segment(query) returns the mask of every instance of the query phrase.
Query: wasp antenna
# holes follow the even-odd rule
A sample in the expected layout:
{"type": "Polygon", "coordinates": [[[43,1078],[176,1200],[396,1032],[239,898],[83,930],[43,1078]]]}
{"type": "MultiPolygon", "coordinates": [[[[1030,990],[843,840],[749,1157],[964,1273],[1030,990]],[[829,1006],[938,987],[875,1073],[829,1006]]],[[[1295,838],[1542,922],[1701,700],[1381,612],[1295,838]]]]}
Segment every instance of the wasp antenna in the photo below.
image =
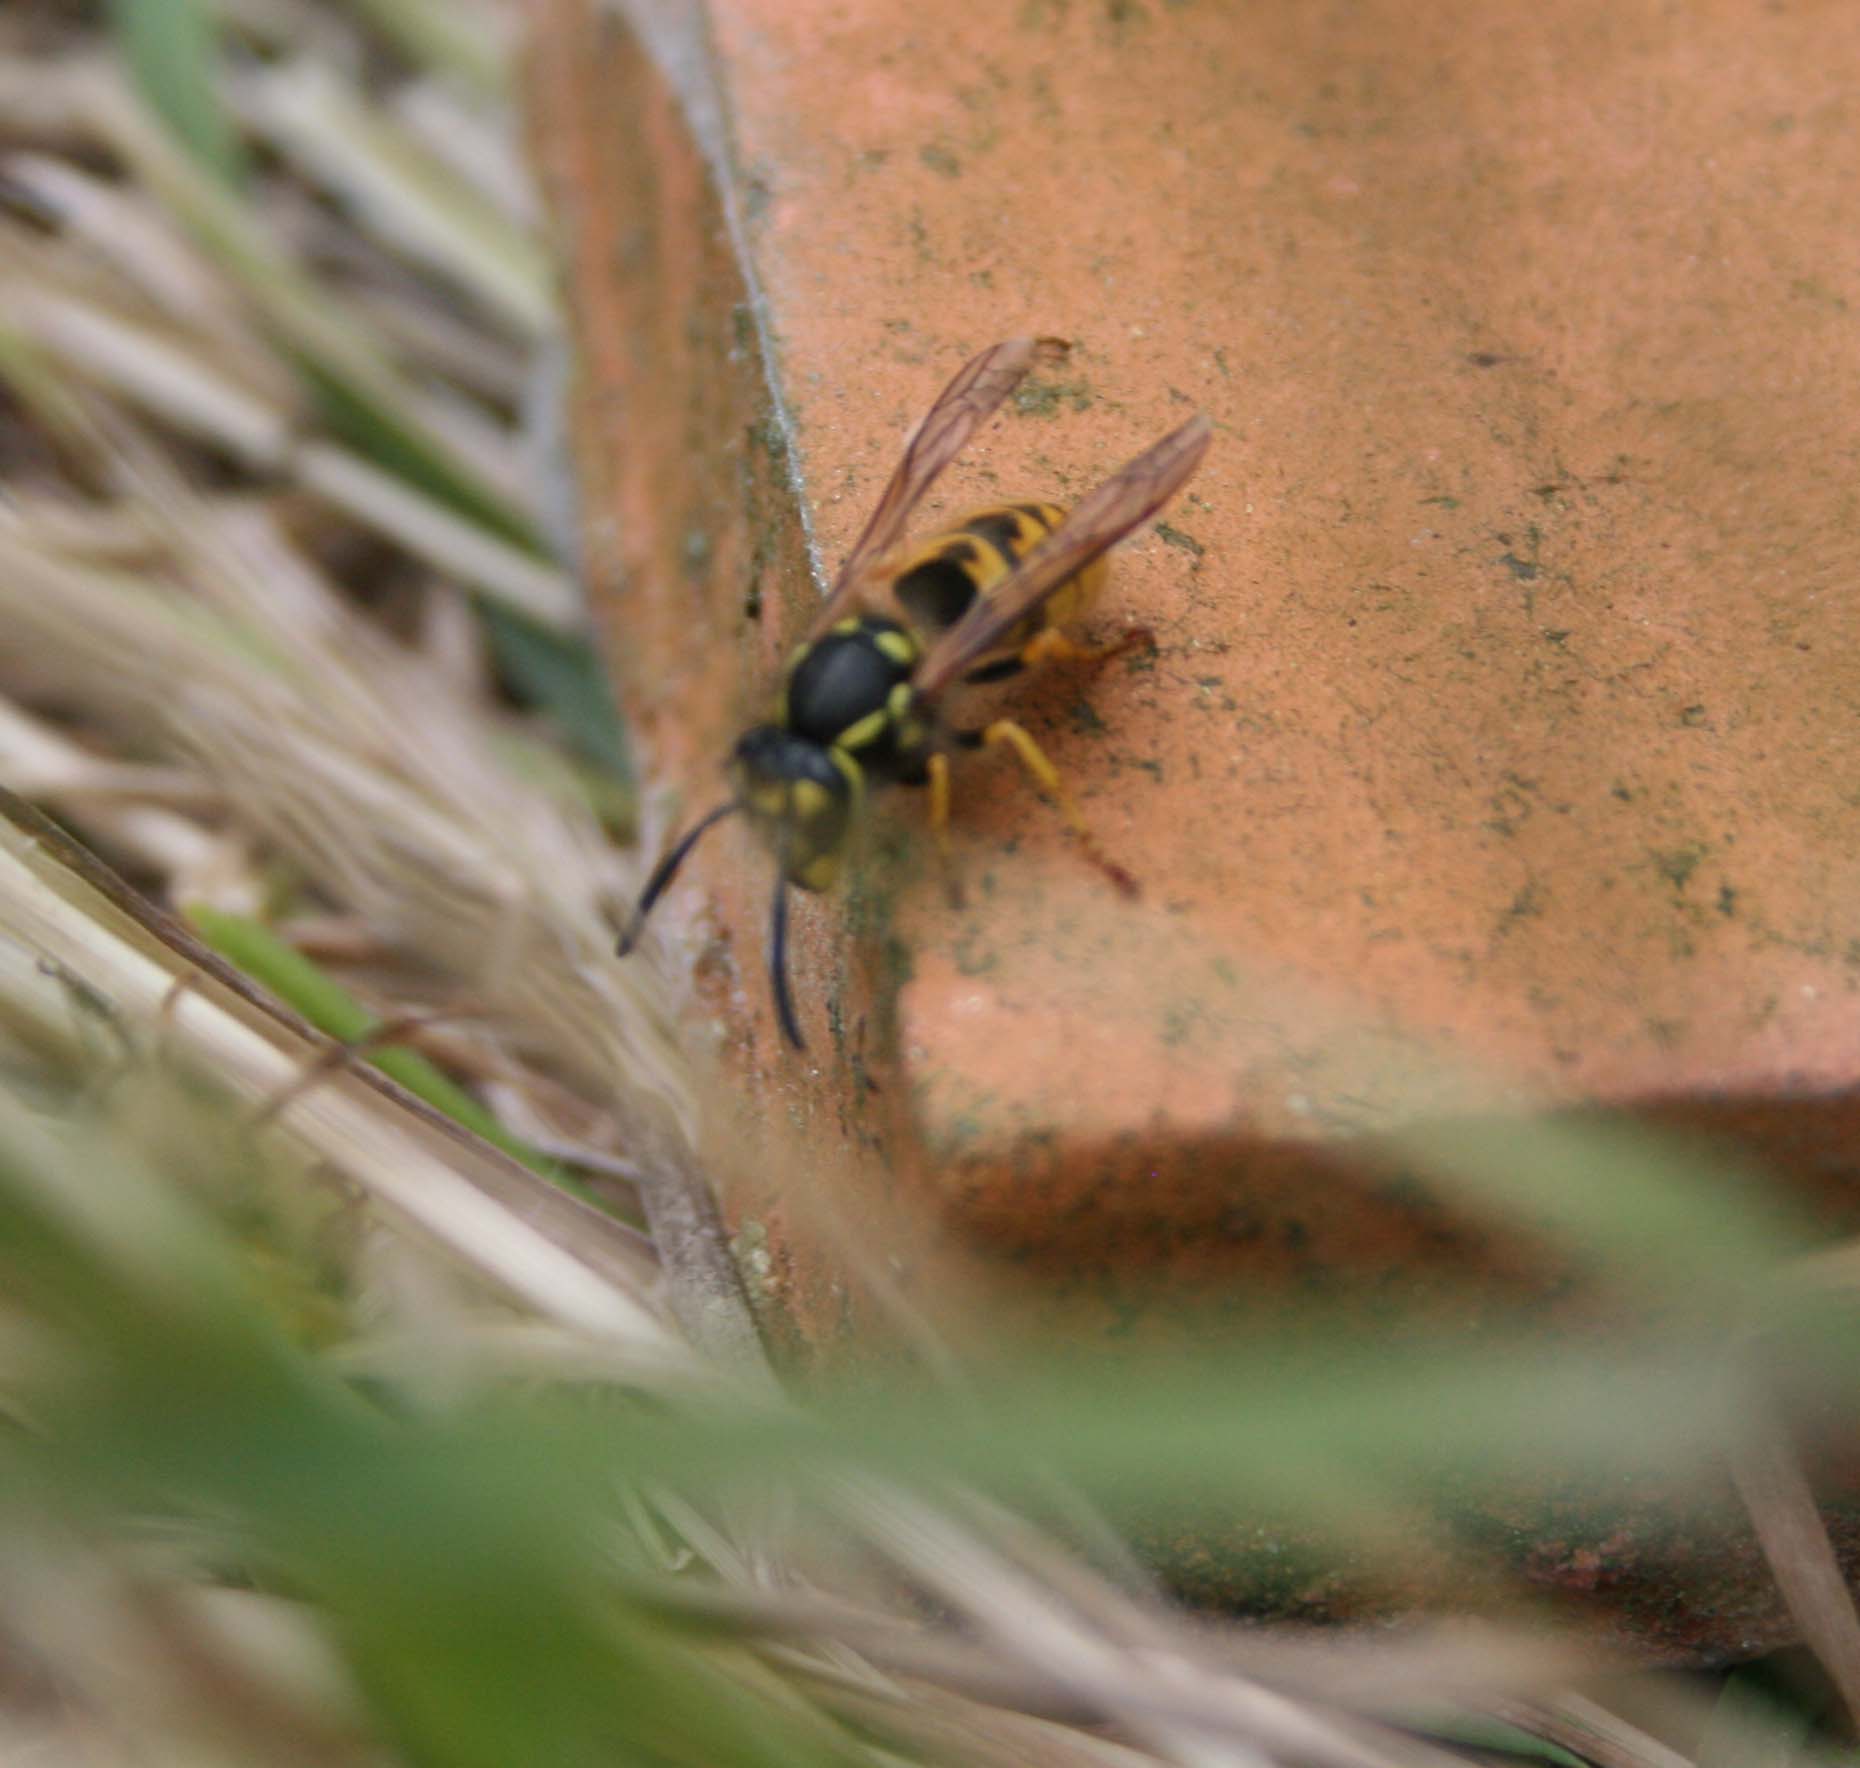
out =
{"type": "Polygon", "coordinates": [[[636,945],[648,916],[696,844],[711,827],[742,807],[735,799],[720,805],[707,814],[682,837],[654,869],[627,924],[618,941],[617,954],[622,957],[629,955],[636,945]]]}
{"type": "Polygon", "coordinates": [[[797,1051],[806,1048],[796,1017],[789,987],[787,963],[788,907],[788,882],[784,871],[778,871],[772,898],[769,964],[772,989],[782,1031],[789,1042],[797,1051]]]}

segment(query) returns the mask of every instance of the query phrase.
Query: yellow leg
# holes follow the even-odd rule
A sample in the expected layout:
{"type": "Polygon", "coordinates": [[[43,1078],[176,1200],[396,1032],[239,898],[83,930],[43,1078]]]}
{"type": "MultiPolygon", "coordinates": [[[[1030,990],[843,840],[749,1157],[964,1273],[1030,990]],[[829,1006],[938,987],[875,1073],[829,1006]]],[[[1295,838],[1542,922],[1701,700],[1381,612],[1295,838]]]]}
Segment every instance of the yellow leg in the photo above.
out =
{"type": "Polygon", "coordinates": [[[959,875],[955,868],[949,837],[950,795],[950,772],[948,756],[938,751],[930,756],[927,762],[930,818],[931,830],[944,868],[948,894],[953,907],[962,907],[964,898],[959,875]]]}
{"type": "Polygon", "coordinates": [[[1068,827],[1089,860],[1125,894],[1133,897],[1138,893],[1135,878],[1102,851],[1058,772],[1030,734],[1015,721],[1003,719],[987,725],[980,734],[981,745],[988,748],[1004,743],[1011,748],[1027,773],[1057,806],[1068,827]]]}
{"type": "Polygon", "coordinates": [[[1018,659],[1023,667],[1032,668],[1045,663],[1059,661],[1075,663],[1104,662],[1138,647],[1156,648],[1153,634],[1148,628],[1140,627],[1129,629],[1114,643],[1104,646],[1089,646],[1078,643],[1056,627],[1046,627],[1039,632],[1022,648],[1018,659]]]}
{"type": "Polygon", "coordinates": [[[948,859],[950,852],[948,828],[950,812],[950,774],[948,757],[940,752],[932,754],[927,761],[930,820],[933,836],[944,859],[948,859]]]}

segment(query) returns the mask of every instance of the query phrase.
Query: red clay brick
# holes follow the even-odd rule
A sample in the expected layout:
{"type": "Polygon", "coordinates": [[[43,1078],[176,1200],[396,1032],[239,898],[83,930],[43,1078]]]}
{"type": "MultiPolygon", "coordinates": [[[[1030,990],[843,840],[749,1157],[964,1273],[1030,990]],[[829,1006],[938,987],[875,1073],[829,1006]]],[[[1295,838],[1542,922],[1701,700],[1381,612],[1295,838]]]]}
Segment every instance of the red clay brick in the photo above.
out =
{"type": "MultiPolygon", "coordinates": [[[[1265,1312],[1321,1278],[1339,1296],[1455,1278],[1502,1306],[1519,1297],[1517,1261],[1351,1162],[1351,1137],[1455,1106],[1472,1071],[1510,1099],[1643,1112],[1732,1133],[1811,1200],[1831,1234],[1854,1224],[1860,1061],[1860,597],[1855,594],[1854,460],[1860,451],[1860,236],[1851,225],[1860,11],[1830,3],[1760,10],[1738,0],[1234,7],[1169,0],[1110,5],[715,0],[709,42],[663,64],[722,95],[703,146],[623,30],[594,28],[589,0],[541,0],[539,135],[570,257],[587,386],[580,414],[601,611],[651,768],[694,813],[819,593],[806,542],[828,569],[855,535],[911,423],[968,354],[1017,331],[1067,335],[1073,362],[971,447],[926,519],[1005,495],[1072,498],[1195,408],[1218,430],[1204,470],[1159,529],[1120,550],[1099,628],[1152,627],[1158,655],[1042,682],[1018,702],[1145,893],[1132,907],[1083,865],[1004,759],[958,771],[958,850],[970,906],[948,907],[914,794],[894,793],[851,890],[797,903],[796,979],[809,1056],[782,1048],[762,983],[768,865],[742,829],[719,834],[667,916],[699,952],[700,1014],[724,1019],[723,1086],[757,1155],[729,1166],[730,1210],[765,1240],[796,1342],[831,1349],[863,1258],[922,1299],[948,1276],[931,1249],[957,1244],[1018,1262],[1013,1306],[1090,1331],[1166,1322],[1183,1289],[1265,1312]]],[[[1736,1610],[1744,1566],[1682,1644],[1706,1650],[1777,1625],[1736,1610]]]]}

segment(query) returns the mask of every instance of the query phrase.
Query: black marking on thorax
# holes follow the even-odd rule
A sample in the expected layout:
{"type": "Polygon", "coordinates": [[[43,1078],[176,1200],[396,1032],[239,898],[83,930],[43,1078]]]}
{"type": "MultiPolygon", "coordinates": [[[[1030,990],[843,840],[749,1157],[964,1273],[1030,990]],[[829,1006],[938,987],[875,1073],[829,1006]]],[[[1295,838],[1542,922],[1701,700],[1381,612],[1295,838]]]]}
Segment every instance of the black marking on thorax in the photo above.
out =
{"type": "Polygon", "coordinates": [[[899,622],[867,615],[847,630],[830,631],[807,648],[788,677],[785,694],[787,729],[812,741],[830,746],[845,731],[886,708],[895,687],[909,678],[917,662],[914,645],[907,654],[894,642],[888,648],[879,642],[885,635],[905,635],[899,622]]]}
{"type": "Polygon", "coordinates": [[[919,631],[935,633],[949,629],[966,613],[978,595],[978,571],[991,576],[999,574],[999,551],[966,534],[957,534],[938,545],[935,551],[895,579],[891,592],[919,631]]]}

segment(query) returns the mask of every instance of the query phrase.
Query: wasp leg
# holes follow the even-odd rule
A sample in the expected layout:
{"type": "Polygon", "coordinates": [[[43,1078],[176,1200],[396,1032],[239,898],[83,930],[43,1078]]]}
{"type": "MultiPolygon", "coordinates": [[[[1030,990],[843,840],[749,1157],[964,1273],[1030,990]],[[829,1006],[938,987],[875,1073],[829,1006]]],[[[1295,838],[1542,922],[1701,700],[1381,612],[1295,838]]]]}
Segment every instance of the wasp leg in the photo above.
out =
{"type": "Polygon", "coordinates": [[[1048,662],[1103,663],[1139,648],[1156,649],[1156,640],[1150,628],[1138,626],[1128,629],[1112,644],[1101,646],[1082,645],[1056,627],[1043,628],[1021,650],[1016,660],[1022,668],[1032,668],[1048,662]]]}
{"type": "Polygon", "coordinates": [[[1054,765],[1023,726],[1002,718],[977,731],[957,733],[966,746],[989,748],[1004,744],[1011,748],[1025,771],[1058,808],[1069,830],[1088,859],[1125,895],[1133,898],[1139,893],[1135,878],[1102,850],[1054,765]]]}
{"type": "Polygon", "coordinates": [[[950,771],[948,756],[938,751],[930,756],[926,764],[928,776],[930,826],[945,873],[951,907],[961,908],[965,902],[960,876],[956,868],[949,837],[950,795],[950,771]]]}
{"type": "Polygon", "coordinates": [[[1057,626],[1043,628],[1016,653],[983,664],[968,672],[963,679],[970,684],[981,685],[1002,681],[1049,662],[1101,665],[1135,649],[1157,650],[1154,632],[1146,627],[1131,627],[1112,644],[1101,646],[1084,645],[1070,638],[1057,626]]]}

